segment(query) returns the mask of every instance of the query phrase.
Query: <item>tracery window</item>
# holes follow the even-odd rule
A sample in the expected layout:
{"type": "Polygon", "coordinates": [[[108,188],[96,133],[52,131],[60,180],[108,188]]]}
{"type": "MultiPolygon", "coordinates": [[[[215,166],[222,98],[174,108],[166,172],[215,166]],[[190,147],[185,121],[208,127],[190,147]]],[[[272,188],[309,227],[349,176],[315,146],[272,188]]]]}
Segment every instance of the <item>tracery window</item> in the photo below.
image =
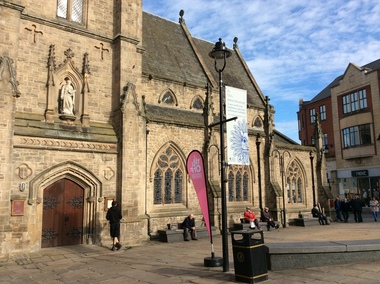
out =
{"type": "Polygon", "coordinates": [[[57,0],[57,16],[61,18],[67,19],[67,20],[82,24],[83,22],[83,16],[84,0],[57,0]]]}
{"type": "Polygon", "coordinates": [[[287,185],[287,195],[288,203],[303,203],[303,183],[302,174],[299,166],[297,162],[293,160],[288,168],[287,177],[286,187],[287,185]]]}
{"type": "Polygon", "coordinates": [[[183,172],[183,168],[182,164],[178,155],[172,147],[168,146],[163,152],[159,154],[156,163],[156,168],[154,172],[154,183],[153,181],[154,189],[153,188],[154,195],[154,204],[169,204],[182,203],[183,183],[184,183],[183,172]]]}
{"type": "Polygon", "coordinates": [[[228,174],[228,198],[230,202],[237,201],[248,201],[248,193],[249,181],[248,166],[233,166],[230,170],[228,174]]]}

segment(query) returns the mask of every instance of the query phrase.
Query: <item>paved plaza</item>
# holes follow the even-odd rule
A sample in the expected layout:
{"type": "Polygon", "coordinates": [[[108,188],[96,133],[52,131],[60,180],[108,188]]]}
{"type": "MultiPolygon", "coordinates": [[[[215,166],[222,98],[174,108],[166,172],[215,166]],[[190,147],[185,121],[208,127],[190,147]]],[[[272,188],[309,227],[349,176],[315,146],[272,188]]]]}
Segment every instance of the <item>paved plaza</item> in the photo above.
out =
{"type": "MultiPolygon", "coordinates": [[[[38,252],[18,255],[9,260],[0,262],[0,283],[61,283],[166,283],[236,283],[234,272],[233,249],[231,243],[231,236],[229,236],[229,272],[223,272],[223,267],[204,267],[204,258],[211,256],[211,245],[208,239],[187,242],[167,243],[152,241],[140,246],[133,247],[123,246],[121,250],[113,252],[107,247],[83,245],[42,249],[38,252]]],[[[380,283],[380,260],[375,262],[351,263],[329,266],[301,269],[294,268],[280,271],[268,271],[268,280],[259,283],[351,283],[380,283]]],[[[375,240],[380,238],[380,225],[367,216],[362,223],[333,223],[328,226],[290,227],[264,233],[264,240],[267,244],[272,243],[336,241],[350,240],[355,241],[375,240]]],[[[213,237],[215,256],[222,257],[222,237],[218,235],[213,237]]]]}

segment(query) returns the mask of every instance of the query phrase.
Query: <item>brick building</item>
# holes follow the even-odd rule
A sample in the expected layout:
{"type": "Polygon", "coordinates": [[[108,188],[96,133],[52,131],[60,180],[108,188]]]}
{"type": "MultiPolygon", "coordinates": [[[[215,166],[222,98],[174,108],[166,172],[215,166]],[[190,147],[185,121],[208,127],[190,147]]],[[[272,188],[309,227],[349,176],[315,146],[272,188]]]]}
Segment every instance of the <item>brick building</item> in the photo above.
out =
{"type": "MultiPolygon", "coordinates": [[[[74,244],[111,244],[105,214],[113,198],[119,201],[123,215],[121,241],[132,246],[155,237],[158,229],[165,228],[168,223],[180,222],[188,213],[193,213],[199,222],[202,217],[196,195],[185,169],[186,158],[193,149],[201,151],[206,162],[206,167],[211,223],[220,228],[220,194],[219,127],[208,128],[219,119],[218,75],[214,68],[214,62],[208,55],[214,44],[191,36],[181,13],[178,24],[142,11],[142,0],[98,1],[78,1],[64,0],[43,2],[30,0],[6,1],[0,2],[0,88],[1,92],[0,107],[0,191],[0,250],[2,256],[37,250],[44,247],[74,244]]],[[[312,206],[311,171],[308,151],[315,151],[314,147],[302,147],[274,129],[274,110],[262,93],[246,64],[235,41],[223,75],[225,84],[237,88],[247,90],[247,108],[250,166],[227,166],[228,216],[231,222],[238,221],[248,204],[257,211],[264,205],[268,205],[278,220],[282,220],[282,190],[287,196],[285,204],[288,219],[297,216],[299,212],[309,212],[312,206]]],[[[320,188],[325,182],[323,176],[314,168],[320,188]]],[[[326,200],[326,194],[321,194],[321,201],[326,200]]]]}
{"type": "Polygon", "coordinates": [[[346,196],[351,198],[353,194],[358,194],[362,197],[379,197],[380,167],[380,158],[378,154],[378,148],[380,128],[379,119],[379,81],[380,59],[360,67],[351,63],[347,67],[344,73],[338,77],[310,101],[300,102],[300,108],[298,113],[300,137],[303,145],[315,145],[315,116],[320,122],[322,133],[322,142],[327,162],[328,181],[334,195],[346,196]]]}

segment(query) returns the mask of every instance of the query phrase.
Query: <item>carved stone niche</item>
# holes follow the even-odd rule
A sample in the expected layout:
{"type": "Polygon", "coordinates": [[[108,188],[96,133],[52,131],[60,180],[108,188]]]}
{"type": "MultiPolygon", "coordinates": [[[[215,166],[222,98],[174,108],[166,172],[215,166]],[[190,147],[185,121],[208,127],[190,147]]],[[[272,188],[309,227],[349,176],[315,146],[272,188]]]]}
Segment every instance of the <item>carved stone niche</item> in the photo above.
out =
{"type": "Polygon", "coordinates": [[[88,59],[88,53],[84,55],[83,71],[80,72],[72,59],[74,57],[74,53],[70,48],[64,52],[66,58],[63,63],[56,68],[55,64],[54,45],[50,45],[49,61],[48,65],[49,71],[47,87],[48,96],[47,101],[47,107],[45,113],[45,120],[49,123],[54,123],[54,117],[58,116],[61,121],[68,124],[73,124],[77,118],[81,117],[82,125],[85,127],[89,127],[89,120],[87,96],[89,92],[88,81],[89,72],[88,59]]]}

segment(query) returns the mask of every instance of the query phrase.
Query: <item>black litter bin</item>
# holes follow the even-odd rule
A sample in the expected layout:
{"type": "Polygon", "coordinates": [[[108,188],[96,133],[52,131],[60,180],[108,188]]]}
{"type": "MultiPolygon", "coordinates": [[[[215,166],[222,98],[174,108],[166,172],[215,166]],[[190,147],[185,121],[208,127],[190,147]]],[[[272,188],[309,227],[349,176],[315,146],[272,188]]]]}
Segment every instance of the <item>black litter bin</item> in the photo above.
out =
{"type": "Polygon", "coordinates": [[[266,249],[264,244],[263,231],[247,230],[231,231],[234,261],[235,277],[236,281],[248,283],[255,283],[267,280],[268,278],[266,255],[266,249]]]}

